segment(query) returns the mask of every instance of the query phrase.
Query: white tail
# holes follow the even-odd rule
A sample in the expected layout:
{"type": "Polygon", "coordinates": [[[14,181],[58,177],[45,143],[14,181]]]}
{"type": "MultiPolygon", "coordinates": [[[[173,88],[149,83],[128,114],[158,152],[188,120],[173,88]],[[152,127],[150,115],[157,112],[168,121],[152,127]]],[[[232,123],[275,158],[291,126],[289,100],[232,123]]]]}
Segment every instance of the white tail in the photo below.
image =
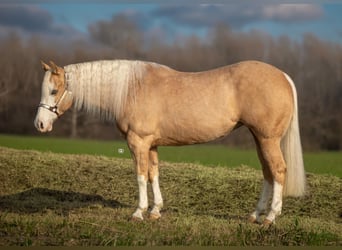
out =
{"type": "Polygon", "coordinates": [[[294,102],[294,107],[293,116],[289,126],[282,140],[281,145],[282,151],[286,162],[287,168],[284,190],[284,196],[295,196],[295,197],[304,195],[306,186],[306,180],[304,166],[300,136],[298,117],[298,113],[297,92],[294,84],[292,80],[288,75],[284,73],[288,81],[291,86],[293,92],[294,102]]]}

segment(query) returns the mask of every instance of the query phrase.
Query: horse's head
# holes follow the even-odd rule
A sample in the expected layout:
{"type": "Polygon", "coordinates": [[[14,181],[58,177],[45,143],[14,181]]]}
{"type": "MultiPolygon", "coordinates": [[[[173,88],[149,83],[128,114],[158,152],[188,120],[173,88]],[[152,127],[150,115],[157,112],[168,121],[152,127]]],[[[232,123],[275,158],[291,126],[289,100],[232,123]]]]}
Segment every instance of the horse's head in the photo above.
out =
{"type": "Polygon", "coordinates": [[[45,73],[42,85],[41,96],[41,100],[38,109],[34,124],[38,131],[43,132],[48,132],[52,130],[53,122],[67,110],[71,107],[73,98],[71,92],[67,88],[64,69],[58,66],[54,63],[50,61],[51,67],[43,62],[41,62],[43,68],[45,73]]]}

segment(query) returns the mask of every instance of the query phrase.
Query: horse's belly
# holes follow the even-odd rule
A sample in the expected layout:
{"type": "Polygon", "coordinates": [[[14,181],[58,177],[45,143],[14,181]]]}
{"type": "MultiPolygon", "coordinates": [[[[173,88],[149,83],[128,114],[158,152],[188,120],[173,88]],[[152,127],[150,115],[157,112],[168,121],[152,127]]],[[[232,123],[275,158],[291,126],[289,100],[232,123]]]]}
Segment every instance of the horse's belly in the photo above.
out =
{"type": "Polygon", "coordinates": [[[232,121],[228,118],[224,119],[210,120],[197,120],[187,121],[176,119],[160,127],[160,135],[157,139],[155,143],[157,145],[187,145],[194,144],[203,143],[214,140],[227,135],[235,126],[237,122],[232,121]]]}

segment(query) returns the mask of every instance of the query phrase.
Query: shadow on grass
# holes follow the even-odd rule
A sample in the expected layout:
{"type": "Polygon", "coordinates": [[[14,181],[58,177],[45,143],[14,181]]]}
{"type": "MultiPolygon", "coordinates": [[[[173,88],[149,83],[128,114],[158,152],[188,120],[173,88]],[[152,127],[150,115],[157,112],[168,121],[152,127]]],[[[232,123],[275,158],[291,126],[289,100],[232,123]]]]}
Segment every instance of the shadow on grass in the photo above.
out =
{"type": "Polygon", "coordinates": [[[65,191],[53,190],[45,188],[34,188],[29,190],[15,194],[3,196],[0,196],[0,211],[7,212],[12,212],[26,214],[44,212],[51,210],[58,214],[67,215],[71,210],[85,207],[94,207],[99,206],[115,208],[129,207],[115,200],[107,200],[99,195],[93,195],[70,191],[65,191]]]}

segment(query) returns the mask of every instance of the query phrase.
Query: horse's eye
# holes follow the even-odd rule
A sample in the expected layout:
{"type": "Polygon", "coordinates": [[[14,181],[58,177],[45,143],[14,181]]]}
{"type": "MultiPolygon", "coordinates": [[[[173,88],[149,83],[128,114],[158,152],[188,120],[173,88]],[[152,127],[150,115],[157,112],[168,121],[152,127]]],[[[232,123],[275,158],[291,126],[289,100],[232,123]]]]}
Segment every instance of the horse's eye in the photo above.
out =
{"type": "Polygon", "coordinates": [[[57,89],[53,89],[51,92],[51,95],[55,95],[59,92],[58,91],[57,89]]]}

